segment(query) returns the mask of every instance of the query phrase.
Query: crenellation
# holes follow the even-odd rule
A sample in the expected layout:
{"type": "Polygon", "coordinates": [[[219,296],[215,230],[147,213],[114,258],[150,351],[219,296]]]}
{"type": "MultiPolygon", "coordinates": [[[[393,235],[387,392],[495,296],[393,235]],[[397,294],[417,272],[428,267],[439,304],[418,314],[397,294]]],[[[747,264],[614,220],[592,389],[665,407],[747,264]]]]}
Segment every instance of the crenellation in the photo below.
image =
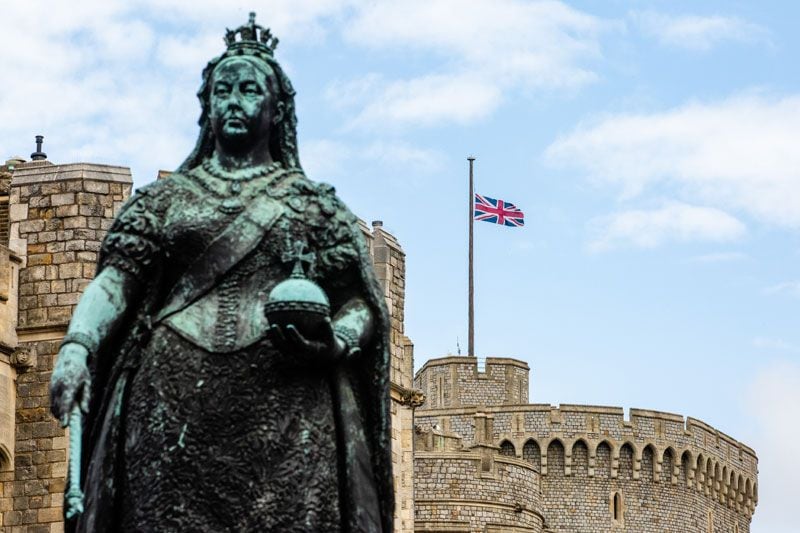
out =
{"type": "MultiPolygon", "coordinates": [[[[491,379],[499,364],[479,374],[475,358],[449,357],[427,362],[415,377],[415,383],[433,400],[417,412],[415,421],[419,432],[446,429],[461,440],[463,451],[479,444],[482,438],[476,429],[484,419],[492,418],[493,424],[489,445],[495,445],[499,454],[527,462],[539,472],[545,519],[552,530],[604,532],[620,526],[635,531],[659,531],[680,532],[687,531],[706,532],[691,525],[701,524],[708,511],[714,512],[718,524],[746,532],[757,501],[757,459],[752,449],[699,420],[671,413],[632,408],[628,415],[619,407],[561,404],[494,404],[502,387],[498,384],[490,391],[480,389],[480,383],[491,379]],[[440,379],[451,375],[450,368],[455,368],[459,376],[473,376],[475,385],[471,394],[486,394],[478,399],[479,407],[452,405],[436,401],[440,379]],[[626,501],[625,514],[615,527],[608,512],[614,494],[626,501]]],[[[505,373],[507,379],[513,379],[514,373],[505,373]]]]}

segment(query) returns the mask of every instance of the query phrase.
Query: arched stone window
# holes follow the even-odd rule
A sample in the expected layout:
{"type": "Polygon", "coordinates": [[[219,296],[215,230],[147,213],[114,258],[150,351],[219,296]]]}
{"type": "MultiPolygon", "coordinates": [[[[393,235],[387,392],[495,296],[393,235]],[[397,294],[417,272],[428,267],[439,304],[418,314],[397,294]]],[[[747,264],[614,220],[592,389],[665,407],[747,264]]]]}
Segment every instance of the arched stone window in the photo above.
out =
{"type": "Polygon", "coordinates": [[[596,452],[596,463],[595,476],[600,479],[609,479],[611,471],[611,459],[612,451],[608,442],[604,441],[598,445],[596,452]]]}
{"type": "Polygon", "coordinates": [[[537,442],[531,439],[526,442],[523,447],[523,459],[534,465],[537,471],[541,472],[541,451],[539,446],[537,442]]]}
{"type": "Polygon", "coordinates": [[[619,460],[619,479],[624,480],[631,480],[633,479],[634,449],[631,444],[626,442],[620,449],[619,460]]]}
{"type": "Polygon", "coordinates": [[[505,456],[516,457],[515,449],[514,445],[509,441],[505,440],[500,443],[500,454],[505,456]]]}
{"type": "Polygon", "coordinates": [[[555,475],[564,475],[565,470],[564,467],[565,459],[564,461],[565,454],[564,447],[561,441],[555,438],[548,446],[547,453],[547,460],[548,474],[555,475]]]}
{"type": "Polygon", "coordinates": [[[585,441],[579,438],[574,444],[572,450],[572,475],[576,477],[588,477],[588,468],[589,456],[588,447],[585,441]]]}

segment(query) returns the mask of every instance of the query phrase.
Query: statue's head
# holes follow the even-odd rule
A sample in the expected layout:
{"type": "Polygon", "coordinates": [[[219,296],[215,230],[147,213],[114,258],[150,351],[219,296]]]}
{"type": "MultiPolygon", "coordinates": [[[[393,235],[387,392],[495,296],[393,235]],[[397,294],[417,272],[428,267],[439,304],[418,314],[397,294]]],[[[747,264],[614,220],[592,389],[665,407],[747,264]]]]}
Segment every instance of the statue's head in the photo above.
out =
{"type": "Polygon", "coordinates": [[[216,144],[233,146],[250,143],[257,137],[267,136],[269,140],[269,150],[273,160],[282,162],[286,168],[300,168],[296,139],[297,120],[295,115],[294,92],[290,81],[274,58],[274,51],[278,42],[269,30],[255,24],[255,14],[251,12],[248,24],[234,30],[228,30],[225,39],[228,48],[222,55],[210,61],[203,71],[203,81],[198,93],[202,109],[199,121],[200,133],[195,149],[181,166],[178,171],[187,171],[201,164],[204,160],[212,155],[216,144]],[[231,93],[236,90],[236,105],[230,105],[231,93]]]}

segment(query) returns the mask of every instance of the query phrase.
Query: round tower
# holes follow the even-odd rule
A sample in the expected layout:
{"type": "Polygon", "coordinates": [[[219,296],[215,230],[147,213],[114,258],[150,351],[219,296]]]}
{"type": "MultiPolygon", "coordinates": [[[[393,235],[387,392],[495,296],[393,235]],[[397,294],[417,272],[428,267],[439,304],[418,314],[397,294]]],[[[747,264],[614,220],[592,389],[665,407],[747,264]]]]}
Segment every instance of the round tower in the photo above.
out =
{"type": "MultiPolygon", "coordinates": [[[[495,447],[499,455],[529,464],[538,474],[544,531],[603,533],[612,531],[690,533],[747,532],[758,499],[757,457],[752,449],[701,421],[673,414],[632,408],[627,419],[622,407],[534,404],[516,401],[503,391],[514,390],[515,384],[491,379],[491,375],[521,377],[506,368],[523,369],[524,363],[510,359],[488,359],[483,370],[472,357],[448,357],[428,362],[417,374],[414,383],[430,398],[441,397],[444,401],[428,404],[416,412],[415,421],[419,433],[433,428],[457,440],[466,451],[476,447],[495,447]],[[466,401],[467,395],[459,394],[460,401],[455,401],[451,391],[458,391],[446,377],[463,375],[485,385],[474,402],[466,401]],[[495,402],[499,397],[509,398],[513,401],[495,402]]],[[[417,484],[426,483],[426,470],[418,473],[417,484]]],[[[459,480],[451,479],[450,486],[458,486],[459,480]]]]}

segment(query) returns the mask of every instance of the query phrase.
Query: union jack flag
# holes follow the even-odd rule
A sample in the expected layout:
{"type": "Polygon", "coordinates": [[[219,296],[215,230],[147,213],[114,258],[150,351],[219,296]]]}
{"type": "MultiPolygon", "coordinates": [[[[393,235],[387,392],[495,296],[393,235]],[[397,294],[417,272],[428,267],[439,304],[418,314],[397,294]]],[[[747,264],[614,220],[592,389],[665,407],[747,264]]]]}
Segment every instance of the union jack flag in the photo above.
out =
{"type": "Polygon", "coordinates": [[[483,196],[476,193],[474,200],[474,220],[483,221],[514,227],[520,227],[524,226],[524,213],[512,203],[483,196]]]}

